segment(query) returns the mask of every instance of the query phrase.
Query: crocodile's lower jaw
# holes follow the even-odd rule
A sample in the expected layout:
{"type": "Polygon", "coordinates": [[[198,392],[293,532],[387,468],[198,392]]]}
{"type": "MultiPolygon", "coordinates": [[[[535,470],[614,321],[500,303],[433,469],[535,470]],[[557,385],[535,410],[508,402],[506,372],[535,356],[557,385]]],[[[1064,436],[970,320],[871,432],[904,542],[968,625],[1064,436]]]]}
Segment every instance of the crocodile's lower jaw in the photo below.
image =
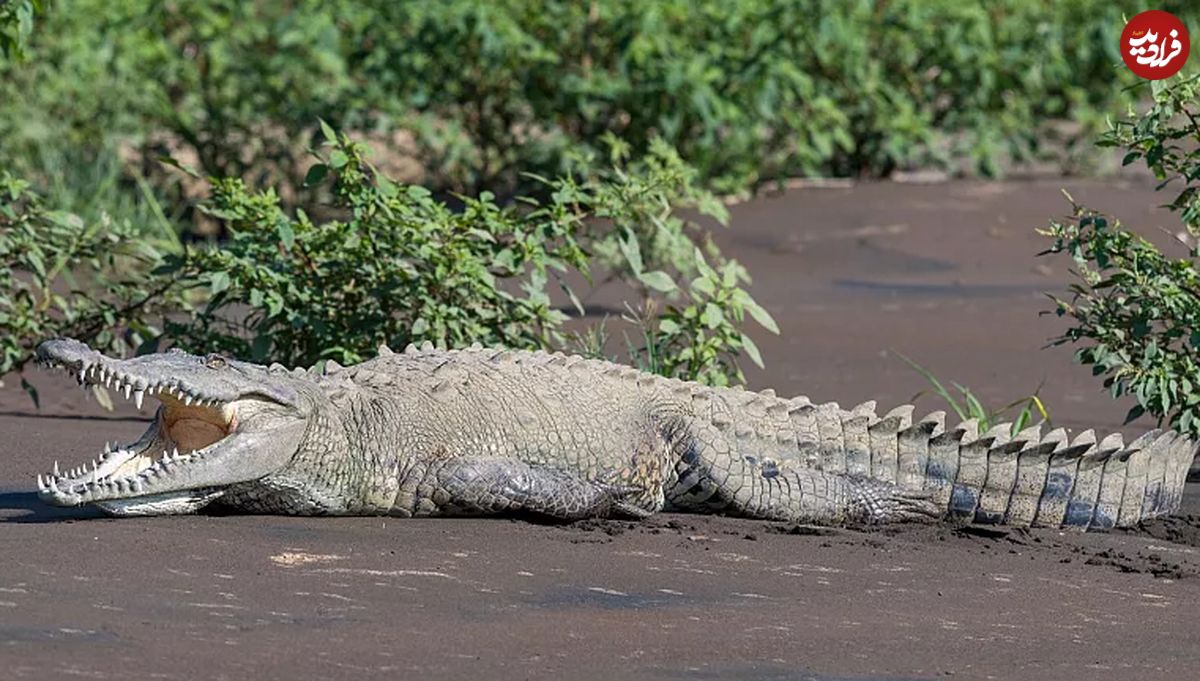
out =
{"type": "Polygon", "coordinates": [[[161,493],[131,498],[95,502],[97,506],[110,515],[120,517],[187,514],[195,512],[223,494],[225,490],[215,489],[161,493]]]}

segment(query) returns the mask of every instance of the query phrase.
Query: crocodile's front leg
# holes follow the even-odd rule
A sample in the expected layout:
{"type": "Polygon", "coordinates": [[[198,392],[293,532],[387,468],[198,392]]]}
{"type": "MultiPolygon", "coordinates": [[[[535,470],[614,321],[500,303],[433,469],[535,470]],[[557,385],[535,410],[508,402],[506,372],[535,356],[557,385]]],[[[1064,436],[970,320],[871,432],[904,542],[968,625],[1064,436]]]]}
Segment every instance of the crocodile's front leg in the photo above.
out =
{"type": "Polygon", "coordinates": [[[622,500],[633,492],[632,488],[589,480],[553,466],[533,464],[510,458],[474,457],[453,457],[434,462],[421,476],[402,486],[391,513],[402,516],[460,515],[488,515],[505,513],[528,512],[560,520],[572,520],[629,513],[622,500]]]}

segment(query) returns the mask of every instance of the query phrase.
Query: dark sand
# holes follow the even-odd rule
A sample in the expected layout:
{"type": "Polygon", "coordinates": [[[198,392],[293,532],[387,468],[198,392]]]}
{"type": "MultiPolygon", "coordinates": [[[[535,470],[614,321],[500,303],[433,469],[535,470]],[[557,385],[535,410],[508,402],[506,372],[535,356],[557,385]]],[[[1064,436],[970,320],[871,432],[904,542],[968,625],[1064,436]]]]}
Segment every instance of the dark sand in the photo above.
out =
{"type": "MultiPolygon", "coordinates": [[[[129,405],[107,415],[61,377],[39,375],[45,409],[36,416],[13,381],[0,392],[0,679],[244,679],[248,678],[593,679],[1191,679],[1200,665],[1200,490],[1190,490],[1186,515],[1131,533],[1093,534],[984,528],[908,527],[873,531],[825,530],[720,518],[664,515],[640,524],[610,521],[558,526],[506,520],[423,520],[204,516],[114,520],[40,505],[32,491],[34,476],[57,458],[74,466],[107,439],[130,440],[144,428],[129,405]]],[[[1030,257],[1045,245],[1031,230],[1066,209],[1059,186],[1148,230],[1173,224],[1147,185],[1068,181],[870,186],[801,190],[734,208],[734,227],[717,238],[756,275],[754,294],[779,320],[783,335],[756,334],[769,370],[748,372],[752,386],[849,403],[876,398],[884,410],[926,387],[891,351],[896,350],[975,390],[990,403],[1009,402],[1039,385],[1058,426],[1116,429],[1127,406],[1110,403],[1088,371],[1069,362],[1069,350],[1039,350],[1059,322],[1037,315],[1049,306],[1039,292],[1065,284],[1067,262],[1030,257]]],[[[926,396],[921,406],[942,408],[926,396]]]]}

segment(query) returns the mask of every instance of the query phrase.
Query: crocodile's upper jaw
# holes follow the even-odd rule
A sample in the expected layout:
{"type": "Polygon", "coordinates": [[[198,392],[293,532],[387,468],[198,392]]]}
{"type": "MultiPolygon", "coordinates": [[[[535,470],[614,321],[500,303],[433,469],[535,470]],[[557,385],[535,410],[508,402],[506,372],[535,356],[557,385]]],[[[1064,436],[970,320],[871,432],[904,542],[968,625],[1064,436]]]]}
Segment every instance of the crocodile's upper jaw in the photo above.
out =
{"type": "Polygon", "coordinates": [[[56,463],[52,472],[38,478],[39,496],[49,503],[66,507],[92,502],[114,515],[142,515],[192,512],[221,496],[231,485],[259,479],[287,465],[304,434],[306,420],[290,381],[261,367],[212,357],[204,358],[178,352],[120,360],[108,358],[75,341],[57,340],[44,343],[37,349],[40,364],[70,370],[82,384],[102,384],[140,405],[147,396],[162,402],[150,427],[136,442],[114,448],[108,446],[89,464],[62,472],[56,463]]]}

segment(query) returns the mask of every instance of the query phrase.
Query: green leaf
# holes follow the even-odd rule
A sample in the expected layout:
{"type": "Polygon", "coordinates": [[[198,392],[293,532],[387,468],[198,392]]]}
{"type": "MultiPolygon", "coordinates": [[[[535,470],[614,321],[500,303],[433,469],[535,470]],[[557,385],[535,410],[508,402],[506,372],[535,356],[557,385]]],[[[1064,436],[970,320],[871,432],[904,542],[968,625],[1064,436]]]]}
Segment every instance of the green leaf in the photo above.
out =
{"type": "Polygon", "coordinates": [[[982,420],[989,420],[989,414],[982,404],[970,390],[962,386],[956,384],[956,388],[958,388],[963,395],[965,403],[967,408],[965,416],[971,418],[982,420]]]}
{"type": "Polygon", "coordinates": [[[673,279],[666,273],[662,271],[655,271],[651,272],[646,272],[638,275],[638,279],[648,287],[661,293],[669,293],[675,291],[677,287],[673,279]]]}
{"type": "Polygon", "coordinates": [[[330,170],[329,166],[319,163],[310,167],[305,176],[304,183],[304,187],[311,187],[320,184],[327,176],[330,170]]]}
{"type": "Polygon", "coordinates": [[[253,340],[251,347],[251,358],[258,363],[266,362],[270,354],[271,344],[271,340],[270,336],[264,335],[257,335],[253,340]]]}
{"type": "Polygon", "coordinates": [[[82,231],[85,226],[83,219],[76,214],[64,211],[51,211],[46,213],[46,217],[52,222],[56,224],[74,231],[82,231]]]}
{"type": "Polygon", "coordinates": [[[285,248],[290,250],[294,244],[295,238],[295,233],[292,224],[286,218],[278,221],[276,225],[277,233],[281,242],[285,248]]]}
{"type": "Polygon", "coordinates": [[[724,321],[724,314],[721,308],[715,304],[710,302],[705,305],[701,318],[702,323],[709,329],[714,329],[720,326],[724,321]]]}
{"type": "Polygon", "coordinates": [[[694,294],[700,293],[702,296],[709,297],[715,296],[716,288],[711,280],[703,277],[697,277],[690,282],[690,292],[693,298],[698,297],[694,294]]]}
{"type": "Polygon", "coordinates": [[[336,144],[338,140],[337,135],[333,128],[328,123],[322,119],[318,119],[322,134],[326,142],[330,144],[336,144]]]}
{"type": "Polygon", "coordinates": [[[1015,422],[1013,423],[1012,434],[1015,435],[1025,428],[1030,421],[1032,416],[1032,405],[1026,405],[1019,413],[1015,422]]]}
{"type": "Polygon", "coordinates": [[[640,276],[644,268],[642,256],[637,239],[631,234],[627,233],[624,237],[618,238],[617,243],[619,248],[631,270],[635,276],[640,276]]]}
{"type": "Polygon", "coordinates": [[[1124,422],[1125,426],[1139,418],[1146,412],[1145,407],[1139,404],[1132,407],[1127,413],[1124,422]]]}
{"type": "Polygon", "coordinates": [[[43,279],[46,277],[46,269],[41,254],[32,246],[26,253],[26,258],[36,273],[43,279]]]}
{"type": "Polygon", "coordinates": [[[764,368],[764,364],[759,350],[757,346],[749,336],[742,334],[740,338],[743,349],[754,364],[760,368],[764,368]]]}
{"type": "Polygon", "coordinates": [[[742,302],[746,310],[757,323],[775,335],[780,333],[779,327],[771,315],[754,301],[748,297],[742,302]]]}
{"type": "Polygon", "coordinates": [[[190,166],[183,163],[174,157],[169,155],[161,155],[156,160],[161,164],[175,168],[196,180],[202,179],[200,173],[190,166]]]}
{"type": "Polygon", "coordinates": [[[210,287],[211,291],[214,296],[228,289],[230,285],[230,277],[226,272],[218,271],[209,274],[210,287]]]}

